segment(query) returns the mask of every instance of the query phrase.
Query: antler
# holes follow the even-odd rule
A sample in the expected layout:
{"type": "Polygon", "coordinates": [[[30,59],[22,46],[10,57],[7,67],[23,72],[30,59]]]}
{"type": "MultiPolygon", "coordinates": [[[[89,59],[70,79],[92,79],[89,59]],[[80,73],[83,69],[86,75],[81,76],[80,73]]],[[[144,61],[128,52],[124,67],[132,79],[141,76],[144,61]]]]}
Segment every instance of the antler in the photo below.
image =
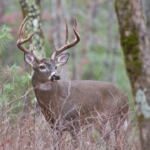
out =
{"type": "Polygon", "coordinates": [[[39,62],[41,59],[33,53],[33,46],[31,50],[31,51],[23,47],[22,44],[25,43],[31,39],[34,34],[35,33],[30,33],[30,35],[25,39],[23,39],[23,37],[25,30],[27,17],[26,17],[21,24],[18,31],[17,40],[17,47],[21,50],[26,53],[29,53],[33,55],[37,62],[39,62]]]}
{"type": "Polygon", "coordinates": [[[70,43],[68,41],[69,34],[68,27],[67,19],[65,17],[66,27],[66,36],[65,45],[60,48],[61,49],[56,49],[56,46],[54,45],[55,50],[51,57],[51,59],[55,60],[57,55],[59,55],[59,54],[67,49],[69,49],[69,48],[74,46],[75,45],[80,41],[80,37],[78,33],[77,32],[77,22],[75,18],[74,17],[75,23],[75,28],[73,28],[73,29],[75,36],[74,40],[70,43]]]}

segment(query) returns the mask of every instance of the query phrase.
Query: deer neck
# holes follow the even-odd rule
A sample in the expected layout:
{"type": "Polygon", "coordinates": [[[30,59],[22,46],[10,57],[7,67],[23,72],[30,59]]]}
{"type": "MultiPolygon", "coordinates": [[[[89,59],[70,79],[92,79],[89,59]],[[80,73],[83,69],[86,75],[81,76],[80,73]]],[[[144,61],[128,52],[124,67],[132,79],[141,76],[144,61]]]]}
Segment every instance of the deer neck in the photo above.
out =
{"type": "Polygon", "coordinates": [[[40,97],[40,99],[44,99],[45,101],[49,100],[48,101],[53,99],[54,102],[57,98],[57,102],[61,99],[65,99],[67,94],[68,94],[68,89],[70,86],[70,84],[69,83],[64,81],[50,82],[46,82],[44,83],[39,81],[35,73],[32,78],[32,83],[34,90],[35,94],[37,98],[40,97]]]}
{"type": "Polygon", "coordinates": [[[50,91],[56,88],[56,86],[59,86],[59,83],[55,82],[47,81],[49,82],[43,82],[39,80],[35,72],[32,77],[32,84],[34,89],[37,89],[43,91],[50,91]]]}

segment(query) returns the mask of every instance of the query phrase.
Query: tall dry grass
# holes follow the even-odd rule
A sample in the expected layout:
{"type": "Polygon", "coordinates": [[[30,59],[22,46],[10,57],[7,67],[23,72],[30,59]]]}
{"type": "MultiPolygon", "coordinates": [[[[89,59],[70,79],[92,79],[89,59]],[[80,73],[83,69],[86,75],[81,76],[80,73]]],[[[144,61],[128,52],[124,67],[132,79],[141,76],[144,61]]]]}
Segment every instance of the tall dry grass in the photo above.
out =
{"type": "MultiPolygon", "coordinates": [[[[6,109],[4,105],[2,105],[0,111],[1,111],[0,116],[0,149],[5,150],[22,150],[27,149],[27,150],[31,149],[40,150],[53,150],[55,149],[70,150],[74,149],[72,142],[72,139],[70,133],[66,131],[64,131],[62,137],[59,136],[59,130],[52,130],[49,125],[45,120],[45,119],[43,115],[40,110],[34,115],[30,113],[29,115],[23,118],[21,118],[22,114],[22,112],[15,114],[11,113],[7,113],[8,109],[6,109]]],[[[86,124],[85,126],[81,126],[80,129],[79,133],[76,135],[78,139],[79,143],[78,148],[82,150],[105,150],[106,148],[106,144],[104,138],[103,140],[103,135],[99,135],[97,131],[92,126],[88,127],[86,124]]],[[[137,124],[135,120],[132,120],[128,126],[128,127],[126,131],[122,131],[116,138],[117,138],[117,145],[120,149],[121,150],[140,150],[140,144],[137,124]]],[[[112,147],[110,142],[109,149],[113,149],[113,144],[112,147]]],[[[114,133],[112,131],[110,134],[114,133]]]]}

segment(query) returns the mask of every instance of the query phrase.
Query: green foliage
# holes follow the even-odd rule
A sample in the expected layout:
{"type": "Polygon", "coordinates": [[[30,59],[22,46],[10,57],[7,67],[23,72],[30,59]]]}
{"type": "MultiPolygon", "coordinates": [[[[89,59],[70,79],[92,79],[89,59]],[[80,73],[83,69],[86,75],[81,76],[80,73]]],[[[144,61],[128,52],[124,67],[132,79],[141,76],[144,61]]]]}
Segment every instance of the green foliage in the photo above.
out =
{"type": "Polygon", "coordinates": [[[22,85],[24,86],[28,84],[30,81],[31,83],[31,80],[32,76],[30,74],[26,73],[21,77],[22,85]]]}
{"type": "Polygon", "coordinates": [[[18,66],[17,67],[15,63],[14,66],[13,64],[10,68],[7,64],[6,68],[2,68],[2,70],[4,74],[8,74],[13,76],[18,74],[22,69],[18,66]]]}
{"type": "Polygon", "coordinates": [[[27,73],[23,73],[22,69],[18,66],[15,64],[10,67],[8,65],[2,68],[1,71],[1,76],[0,80],[2,81],[2,84],[0,84],[0,105],[4,105],[3,104],[6,106],[8,105],[10,107],[9,103],[13,105],[13,109],[9,110],[12,112],[18,113],[18,111],[22,110],[24,97],[23,95],[26,93],[24,93],[24,89],[31,81],[31,75],[30,75],[27,73]]]}
{"type": "Polygon", "coordinates": [[[1,29],[0,27],[0,46],[2,49],[6,48],[6,45],[7,41],[8,41],[12,39],[12,36],[8,33],[12,30],[10,28],[4,25],[3,25],[1,29]]]}

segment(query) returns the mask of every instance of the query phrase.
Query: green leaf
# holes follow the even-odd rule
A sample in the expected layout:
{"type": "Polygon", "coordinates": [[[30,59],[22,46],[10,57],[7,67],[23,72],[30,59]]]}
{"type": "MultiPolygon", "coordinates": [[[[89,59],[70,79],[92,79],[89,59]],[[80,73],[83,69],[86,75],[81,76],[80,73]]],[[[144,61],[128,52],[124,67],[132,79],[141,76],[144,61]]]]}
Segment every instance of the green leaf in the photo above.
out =
{"type": "Polygon", "coordinates": [[[5,26],[4,24],[0,30],[0,45],[2,49],[6,48],[6,43],[12,39],[12,36],[8,33],[12,30],[10,28],[5,26]]]}
{"type": "Polygon", "coordinates": [[[16,64],[12,64],[14,65],[10,67],[9,66],[5,67],[8,69],[4,69],[3,67],[3,72],[7,74],[13,75],[13,76],[19,73],[22,69],[18,66],[16,64]]]}
{"type": "Polygon", "coordinates": [[[26,73],[25,74],[25,75],[21,77],[22,81],[22,84],[25,85],[30,81],[31,81],[32,76],[30,74],[26,73]]]}

